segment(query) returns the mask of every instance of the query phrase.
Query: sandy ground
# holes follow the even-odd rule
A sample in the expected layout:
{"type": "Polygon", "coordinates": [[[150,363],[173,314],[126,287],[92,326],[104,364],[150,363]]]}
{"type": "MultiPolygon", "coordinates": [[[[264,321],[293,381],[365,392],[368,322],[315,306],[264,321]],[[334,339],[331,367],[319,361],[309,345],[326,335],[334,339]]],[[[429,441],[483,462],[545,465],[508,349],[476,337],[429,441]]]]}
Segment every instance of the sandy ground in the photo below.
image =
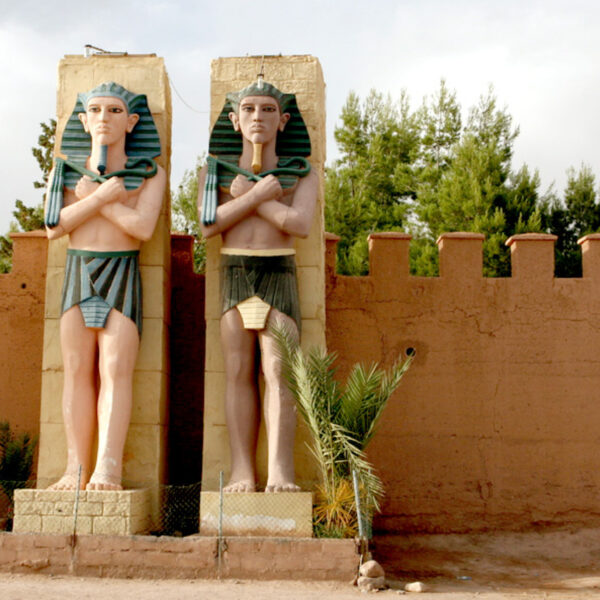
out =
{"type": "MultiPolygon", "coordinates": [[[[363,593],[349,584],[317,582],[313,583],[280,581],[258,582],[187,580],[166,580],[156,581],[100,579],[59,576],[0,574],[0,598],[14,600],[106,600],[112,598],[122,600],[134,599],[139,600],[279,600],[283,599],[306,600],[355,600],[374,593],[363,593]]],[[[445,600],[496,600],[517,598],[575,600],[586,598],[600,598],[600,577],[590,577],[562,581],[561,589],[552,589],[509,584],[498,582],[478,583],[472,580],[433,579],[428,581],[429,591],[418,594],[402,592],[403,581],[391,581],[392,588],[377,593],[377,598],[395,598],[399,596],[445,600]]]]}
{"type": "MultiPolygon", "coordinates": [[[[518,598],[574,600],[593,598],[600,600],[600,529],[584,529],[572,530],[566,529],[469,535],[419,535],[377,539],[374,550],[377,557],[385,566],[391,589],[377,593],[380,598],[394,598],[399,596],[448,600],[493,600],[518,598]],[[425,583],[429,589],[422,594],[403,593],[405,583],[417,580],[425,583]]],[[[39,575],[21,575],[0,573],[0,600],[105,600],[109,599],[162,600],[286,600],[347,600],[365,597],[361,591],[347,583],[282,581],[182,580],[121,580],[39,575]]]]}

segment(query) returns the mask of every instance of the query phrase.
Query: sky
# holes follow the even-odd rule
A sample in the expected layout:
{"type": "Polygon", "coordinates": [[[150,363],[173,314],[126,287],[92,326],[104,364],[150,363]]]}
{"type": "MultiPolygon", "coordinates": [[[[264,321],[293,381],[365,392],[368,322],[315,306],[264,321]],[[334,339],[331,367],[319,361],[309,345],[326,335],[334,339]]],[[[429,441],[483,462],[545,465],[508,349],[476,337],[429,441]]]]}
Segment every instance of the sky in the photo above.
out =
{"type": "Polygon", "coordinates": [[[172,95],[173,112],[171,189],[176,190],[186,169],[193,168],[197,156],[208,148],[210,60],[219,57],[271,54],[310,54],[320,59],[327,88],[327,148],[328,164],[337,157],[333,132],[350,90],[364,98],[372,88],[398,99],[403,89],[408,93],[413,110],[438,89],[442,77],[466,111],[493,85],[500,107],[506,107],[521,130],[514,147],[513,167],[517,169],[524,163],[540,172],[543,193],[551,186],[562,194],[568,168],[588,164],[596,173],[600,124],[597,112],[600,105],[600,4],[592,0],[505,0],[501,1],[471,0],[307,0],[291,4],[266,0],[252,2],[189,0],[103,0],[95,3],[47,0],[0,0],[0,112],[5,118],[0,130],[0,234],[8,230],[16,198],[32,206],[40,202],[43,194],[31,184],[41,176],[30,148],[36,145],[41,123],[56,115],[57,63],[66,54],[83,54],[86,43],[108,50],[156,54],[164,58],[171,83],[177,90],[172,95]]]}

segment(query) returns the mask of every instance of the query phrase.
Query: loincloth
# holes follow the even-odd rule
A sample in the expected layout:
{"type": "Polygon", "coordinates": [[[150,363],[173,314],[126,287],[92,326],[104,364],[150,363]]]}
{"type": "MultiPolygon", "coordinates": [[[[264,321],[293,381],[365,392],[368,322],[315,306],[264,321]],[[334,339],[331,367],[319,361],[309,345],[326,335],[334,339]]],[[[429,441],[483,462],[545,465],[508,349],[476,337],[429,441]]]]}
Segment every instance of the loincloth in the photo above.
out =
{"type": "Polygon", "coordinates": [[[221,305],[223,313],[237,306],[244,322],[244,327],[248,329],[264,329],[270,308],[274,308],[293,319],[300,332],[301,326],[301,318],[296,275],[295,259],[292,250],[275,250],[281,254],[270,255],[262,255],[230,254],[230,249],[223,249],[221,256],[221,305]]]}
{"type": "Polygon", "coordinates": [[[110,312],[113,308],[132,320],[136,325],[141,337],[142,327],[142,301],[141,280],[138,259],[139,251],[98,252],[72,249],[68,249],[62,296],[61,315],[73,306],[78,305],[83,316],[86,327],[103,328],[110,312]]]}

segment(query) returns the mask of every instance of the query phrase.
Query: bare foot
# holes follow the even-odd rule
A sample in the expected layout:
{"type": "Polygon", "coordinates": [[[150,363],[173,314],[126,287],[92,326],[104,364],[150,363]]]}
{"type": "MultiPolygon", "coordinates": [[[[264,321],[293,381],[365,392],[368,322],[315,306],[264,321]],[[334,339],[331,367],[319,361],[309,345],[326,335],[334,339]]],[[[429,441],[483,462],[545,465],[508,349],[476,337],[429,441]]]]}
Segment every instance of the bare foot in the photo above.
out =
{"type": "MultiPolygon", "coordinates": [[[[48,490],[57,491],[68,491],[77,489],[78,476],[66,473],[56,482],[47,488],[48,490]]],[[[82,477],[80,488],[81,490],[85,489],[85,482],[82,477]]]]}
{"type": "Polygon", "coordinates": [[[250,493],[256,491],[256,485],[254,481],[250,480],[241,480],[239,481],[232,481],[226,486],[224,486],[223,491],[225,493],[250,493]]]}
{"type": "Polygon", "coordinates": [[[87,490],[102,491],[118,491],[123,489],[121,483],[120,477],[116,477],[100,473],[94,473],[91,478],[85,489],[87,490]]]}
{"type": "Polygon", "coordinates": [[[301,488],[292,482],[281,482],[273,484],[268,484],[265,488],[266,493],[291,492],[300,492],[301,488]]]}

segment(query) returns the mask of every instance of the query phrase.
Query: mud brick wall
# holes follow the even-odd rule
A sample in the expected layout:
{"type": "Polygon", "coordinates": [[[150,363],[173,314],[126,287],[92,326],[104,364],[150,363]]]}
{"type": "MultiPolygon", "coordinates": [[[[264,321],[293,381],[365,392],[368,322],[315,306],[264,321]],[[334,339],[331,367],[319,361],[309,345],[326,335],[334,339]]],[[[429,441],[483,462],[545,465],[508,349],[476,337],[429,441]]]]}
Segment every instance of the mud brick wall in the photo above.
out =
{"type": "Polygon", "coordinates": [[[582,241],[584,277],[577,279],[554,279],[554,235],[520,234],[510,239],[512,278],[483,278],[482,273],[482,234],[444,234],[439,240],[440,276],[434,279],[409,276],[409,235],[390,233],[370,236],[370,276],[350,277],[335,275],[335,236],[329,236],[327,254],[327,337],[329,349],[339,352],[340,375],[345,375],[353,363],[377,361],[388,367],[411,347],[417,352],[414,362],[387,408],[368,453],[385,483],[386,495],[376,526],[381,530],[442,532],[500,528],[514,529],[534,523],[599,523],[600,461],[598,434],[600,419],[600,235],[589,236],[582,241]]]}
{"type": "Polygon", "coordinates": [[[44,305],[46,273],[47,242],[45,232],[11,233],[13,244],[13,265],[10,273],[0,275],[0,335],[2,358],[0,362],[0,421],[8,421],[12,429],[18,433],[28,432],[34,434],[39,432],[41,383],[42,375],[42,342],[44,323],[44,305]]]}
{"type": "Polygon", "coordinates": [[[218,568],[217,547],[218,539],[213,537],[194,537],[184,538],[137,536],[101,536],[79,535],[73,547],[71,535],[17,534],[0,533],[0,571],[18,573],[70,574],[84,576],[161,579],[172,578],[234,578],[260,580],[291,579],[351,581],[356,574],[360,558],[353,540],[340,540],[245,538],[227,538],[220,573],[218,568]]]}

